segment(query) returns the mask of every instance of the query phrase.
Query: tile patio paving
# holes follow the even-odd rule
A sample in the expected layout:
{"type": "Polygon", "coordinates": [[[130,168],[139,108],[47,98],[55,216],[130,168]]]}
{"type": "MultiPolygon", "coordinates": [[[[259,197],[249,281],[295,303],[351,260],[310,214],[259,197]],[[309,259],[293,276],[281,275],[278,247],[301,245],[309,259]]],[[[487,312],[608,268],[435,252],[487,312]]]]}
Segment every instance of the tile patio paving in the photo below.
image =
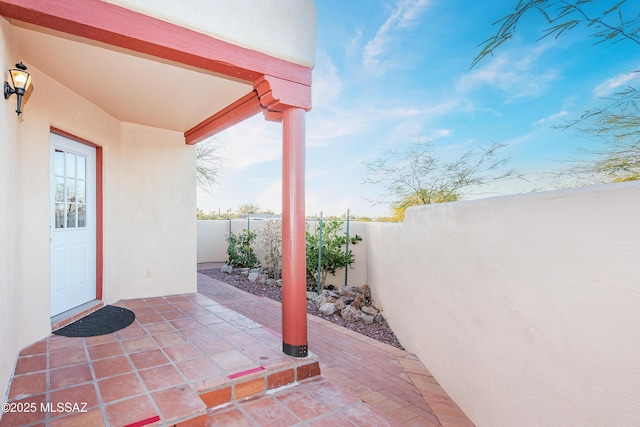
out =
{"type": "MultiPolygon", "coordinates": [[[[405,426],[437,426],[466,427],[474,425],[450,398],[416,356],[314,316],[308,316],[308,338],[310,351],[318,356],[323,377],[353,396],[405,426]]],[[[281,304],[267,298],[254,296],[202,274],[198,274],[198,292],[211,298],[231,309],[274,331],[281,332],[281,304]]],[[[218,267],[222,264],[200,264],[199,269],[218,267]]]]}
{"type": "Polygon", "coordinates": [[[472,426],[470,422],[437,384],[418,360],[412,355],[314,317],[309,317],[309,340],[311,356],[302,360],[281,354],[281,307],[279,303],[251,295],[198,273],[198,293],[122,301],[116,304],[136,312],[136,321],[130,326],[113,334],[87,338],[69,338],[52,335],[24,349],[18,358],[7,397],[15,406],[37,410],[5,413],[0,420],[0,426],[156,426],[161,425],[206,426],[322,426],[326,425],[363,426],[472,426]],[[41,408],[61,402],[87,404],[70,412],[65,408],[41,408]]]}

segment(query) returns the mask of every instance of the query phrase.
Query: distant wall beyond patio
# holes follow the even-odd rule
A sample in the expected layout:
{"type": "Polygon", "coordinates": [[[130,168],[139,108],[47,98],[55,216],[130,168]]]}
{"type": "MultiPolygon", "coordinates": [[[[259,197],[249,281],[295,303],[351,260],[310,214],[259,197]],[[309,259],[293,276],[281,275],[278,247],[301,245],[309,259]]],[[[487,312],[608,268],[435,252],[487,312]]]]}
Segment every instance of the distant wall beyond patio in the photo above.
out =
{"type": "MultiPolygon", "coordinates": [[[[265,226],[266,221],[262,219],[251,219],[248,223],[247,219],[235,219],[231,220],[197,220],[197,257],[198,263],[211,262],[224,262],[228,259],[227,252],[229,229],[235,234],[241,233],[248,228],[252,231],[257,232],[265,226]]],[[[367,258],[366,253],[367,247],[366,243],[367,223],[351,222],[349,228],[350,236],[360,235],[364,238],[363,242],[349,247],[350,251],[354,254],[355,260],[348,272],[348,285],[360,287],[367,283],[367,258]]],[[[334,276],[329,275],[327,279],[327,285],[342,286],[345,282],[345,269],[339,269],[334,276]]],[[[314,232],[318,221],[312,220],[307,222],[307,228],[310,232],[314,232]]],[[[259,258],[263,259],[259,249],[260,245],[256,244],[256,251],[259,258]]]]}
{"type": "Polygon", "coordinates": [[[411,208],[403,224],[368,224],[367,245],[368,284],[383,303],[386,318],[408,351],[416,353],[442,386],[478,426],[638,426],[640,408],[640,183],[618,184],[411,208]]]}

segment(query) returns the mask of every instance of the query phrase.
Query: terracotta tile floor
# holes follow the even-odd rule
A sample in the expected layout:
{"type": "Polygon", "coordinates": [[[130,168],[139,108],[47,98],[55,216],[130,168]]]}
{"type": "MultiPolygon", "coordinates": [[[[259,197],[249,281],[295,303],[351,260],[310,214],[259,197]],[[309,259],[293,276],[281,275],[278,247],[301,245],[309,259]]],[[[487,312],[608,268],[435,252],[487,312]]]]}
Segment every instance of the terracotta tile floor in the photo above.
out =
{"type": "MultiPolygon", "coordinates": [[[[474,425],[440,386],[416,356],[314,316],[308,316],[308,331],[309,349],[319,357],[322,376],[333,384],[388,416],[401,425],[410,426],[437,426],[466,427],[474,425]]],[[[211,298],[236,312],[279,333],[282,329],[281,320],[281,304],[266,298],[253,296],[202,274],[198,274],[198,292],[211,298]]],[[[199,269],[218,268],[222,264],[199,264],[199,269]]],[[[335,421],[339,426],[341,421],[335,421]]]]}
{"type": "Polygon", "coordinates": [[[23,411],[5,413],[0,420],[0,426],[144,426],[148,425],[211,426],[289,426],[376,426],[412,425],[419,426],[468,426],[472,425],[414,356],[311,316],[309,324],[310,357],[305,359],[290,358],[281,353],[281,307],[279,303],[248,294],[198,273],[199,293],[118,302],[136,313],[136,321],[129,327],[112,334],[88,338],[68,338],[52,335],[26,348],[20,353],[8,393],[8,401],[23,411]]]}
{"type": "Polygon", "coordinates": [[[116,304],[136,312],[136,319],[132,325],[113,334],[84,338],[70,338],[53,335],[26,348],[20,353],[8,391],[8,401],[15,412],[5,412],[0,419],[0,426],[79,426],[176,425],[185,426],[206,425],[208,408],[206,403],[229,404],[235,399],[246,399],[295,381],[303,381],[320,373],[317,357],[313,355],[303,359],[289,357],[280,352],[281,339],[277,334],[203,295],[193,294],[122,301],[116,304]]]}

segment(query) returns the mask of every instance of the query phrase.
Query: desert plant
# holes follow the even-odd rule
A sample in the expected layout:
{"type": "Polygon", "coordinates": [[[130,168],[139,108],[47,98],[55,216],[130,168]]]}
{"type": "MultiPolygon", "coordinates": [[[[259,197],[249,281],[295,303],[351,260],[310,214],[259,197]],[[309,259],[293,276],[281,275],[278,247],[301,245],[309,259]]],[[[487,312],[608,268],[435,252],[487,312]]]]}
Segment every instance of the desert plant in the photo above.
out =
{"type": "Polygon", "coordinates": [[[228,257],[227,263],[233,267],[250,268],[258,267],[260,264],[252,246],[252,244],[256,238],[256,233],[246,229],[243,232],[237,235],[232,232],[231,231],[228,240],[228,247],[227,251],[228,257]]]}
{"type": "MultiPolygon", "coordinates": [[[[347,241],[345,235],[339,235],[338,232],[341,229],[343,222],[334,220],[323,222],[322,233],[322,245],[320,245],[320,227],[316,228],[315,233],[310,233],[308,228],[306,232],[306,266],[307,278],[316,282],[320,281],[321,286],[325,287],[328,274],[335,275],[336,271],[341,268],[349,268],[355,261],[355,255],[350,251],[346,254],[344,247],[347,241]],[[320,263],[321,277],[318,279],[318,260],[320,254],[320,263]]],[[[358,235],[349,238],[349,245],[355,245],[363,239],[358,235]]]]}
{"type": "Polygon", "coordinates": [[[265,225],[257,231],[257,240],[263,260],[262,264],[266,269],[266,274],[270,277],[276,279],[280,279],[282,264],[282,256],[281,252],[282,242],[282,223],[278,220],[269,219],[265,221],[265,225]]]}

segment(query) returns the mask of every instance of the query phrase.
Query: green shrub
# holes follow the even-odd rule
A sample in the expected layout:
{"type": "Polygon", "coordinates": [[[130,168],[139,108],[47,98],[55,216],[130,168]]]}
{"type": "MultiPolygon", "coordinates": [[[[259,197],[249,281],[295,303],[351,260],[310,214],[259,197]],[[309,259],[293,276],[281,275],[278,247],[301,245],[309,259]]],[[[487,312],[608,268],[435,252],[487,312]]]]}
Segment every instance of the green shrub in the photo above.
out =
{"type": "MultiPolygon", "coordinates": [[[[320,266],[321,274],[320,282],[322,287],[325,287],[328,274],[335,276],[336,271],[341,268],[347,268],[355,262],[355,256],[351,251],[345,253],[346,238],[345,234],[339,235],[338,232],[342,226],[343,222],[334,220],[323,222],[322,229],[322,246],[320,266]]],[[[318,283],[318,263],[319,251],[320,227],[317,227],[314,233],[310,233],[307,228],[306,235],[306,266],[307,278],[318,283]]],[[[349,238],[349,245],[354,245],[363,240],[359,235],[349,238]]]]}
{"type": "Polygon", "coordinates": [[[233,267],[250,268],[258,267],[260,264],[256,255],[253,249],[252,244],[256,238],[256,233],[245,229],[241,234],[237,235],[232,232],[231,231],[228,240],[228,247],[227,251],[228,257],[227,263],[233,267]]]}

